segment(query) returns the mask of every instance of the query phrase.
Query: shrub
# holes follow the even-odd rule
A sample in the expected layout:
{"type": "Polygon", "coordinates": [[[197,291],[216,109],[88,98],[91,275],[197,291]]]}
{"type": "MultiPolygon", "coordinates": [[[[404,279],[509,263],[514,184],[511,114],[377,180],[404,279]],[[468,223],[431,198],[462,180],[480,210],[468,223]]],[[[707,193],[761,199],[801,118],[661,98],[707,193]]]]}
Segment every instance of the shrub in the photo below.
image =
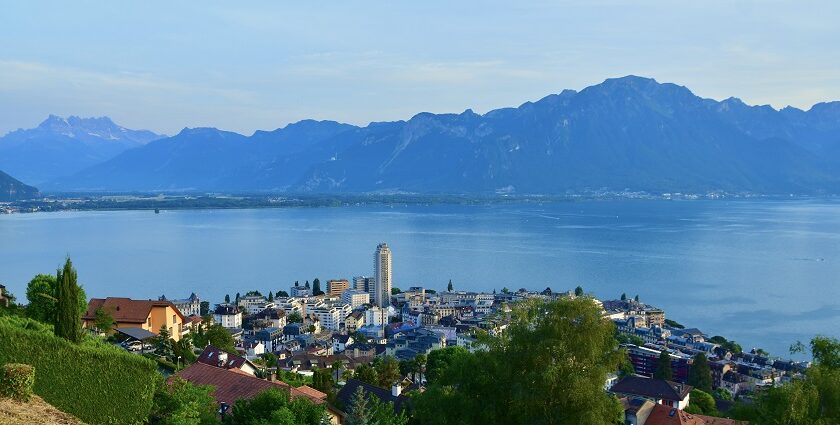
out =
{"type": "Polygon", "coordinates": [[[69,413],[90,424],[140,424],[146,421],[150,413],[156,385],[162,378],[158,373],[154,362],[112,346],[89,343],[77,345],[49,334],[38,328],[27,329],[27,322],[0,317],[0,363],[25,363],[33,366],[35,375],[34,393],[60,410],[69,413]]]}
{"type": "Polygon", "coordinates": [[[13,363],[4,365],[0,373],[0,396],[7,397],[22,401],[28,401],[32,395],[35,378],[34,368],[30,365],[13,363]]]}

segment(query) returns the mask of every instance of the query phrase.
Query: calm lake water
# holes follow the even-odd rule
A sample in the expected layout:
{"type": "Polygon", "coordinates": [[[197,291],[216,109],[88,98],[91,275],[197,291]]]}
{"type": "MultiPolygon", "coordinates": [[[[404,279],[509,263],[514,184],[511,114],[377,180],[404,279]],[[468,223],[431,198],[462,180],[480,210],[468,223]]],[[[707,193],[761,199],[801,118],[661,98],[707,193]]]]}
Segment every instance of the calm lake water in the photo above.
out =
{"type": "Polygon", "coordinates": [[[759,346],[777,354],[786,354],[789,344],[819,334],[840,335],[840,201],[634,201],[624,200],[482,206],[372,207],[181,211],[65,212],[0,216],[0,280],[19,298],[25,298],[25,284],[34,274],[54,272],[68,254],[72,257],[88,296],[185,297],[193,291],[212,302],[220,302],[226,293],[287,290],[295,280],[343,278],[372,273],[374,247],[385,240],[394,252],[394,280],[397,287],[420,285],[439,290],[451,279],[457,289],[487,291],[504,287],[564,290],[580,285],[600,298],[617,298],[623,292],[665,309],[668,317],[711,334],[721,334],[739,341],[746,347],[759,346]]]}

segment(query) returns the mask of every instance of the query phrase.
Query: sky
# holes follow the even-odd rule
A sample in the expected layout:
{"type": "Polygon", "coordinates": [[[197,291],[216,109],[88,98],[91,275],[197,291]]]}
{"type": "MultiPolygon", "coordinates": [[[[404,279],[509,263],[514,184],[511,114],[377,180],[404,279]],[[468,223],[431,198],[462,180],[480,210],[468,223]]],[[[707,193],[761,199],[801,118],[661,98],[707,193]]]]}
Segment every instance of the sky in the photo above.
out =
{"type": "Polygon", "coordinates": [[[479,113],[532,101],[567,88],[580,89],[608,78],[633,74],[684,85],[700,96],[718,99],[736,96],[748,103],[808,108],[815,103],[840,99],[840,2],[834,1],[587,1],[344,1],[292,2],[270,1],[226,2],[0,0],[0,134],[19,128],[33,128],[48,115],[109,116],[123,126],[173,134],[185,127],[210,126],[249,134],[258,129],[274,129],[302,119],[328,119],[357,124],[406,119],[422,111],[441,113],[472,109],[479,113]]]}

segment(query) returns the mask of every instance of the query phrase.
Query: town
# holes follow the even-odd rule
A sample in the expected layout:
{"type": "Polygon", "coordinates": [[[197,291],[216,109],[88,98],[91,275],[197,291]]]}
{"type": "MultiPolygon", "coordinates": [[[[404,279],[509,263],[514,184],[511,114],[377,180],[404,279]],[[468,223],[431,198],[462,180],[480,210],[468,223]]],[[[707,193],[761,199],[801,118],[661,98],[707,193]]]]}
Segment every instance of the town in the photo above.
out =
{"type": "Polygon", "coordinates": [[[585,299],[598,306],[602,318],[614,322],[615,335],[626,358],[621,367],[606,376],[603,389],[621,399],[627,424],[657,425],[676,415],[690,415],[697,424],[736,424],[741,422],[712,416],[723,416],[736,400],[749,401],[756,394],[802,377],[810,363],[774,358],[759,348],[744,352],[736,342],[667,320],[665,311],[640,301],[639,296],[600,301],[579,287],[568,291],[509,289],[487,293],[458,291],[452,282],[441,292],[421,287],[397,288],[392,281],[392,250],[385,242],[375,247],[373,275],[292,284],[290,288],[262,292],[253,289],[213,302],[201,299],[195,292],[180,300],[162,295],[154,301],[115,297],[89,299],[81,326],[94,334],[105,335],[119,348],[156,360],[162,374],[194,384],[214,386],[213,396],[222,418],[239,400],[253,398],[270,388],[286,390],[291,397],[304,397],[316,404],[323,404],[332,423],[344,423],[357,392],[376,399],[396,417],[410,417],[411,392],[423,392],[436,357],[455,348],[473,353],[488,349],[487,337],[503,335],[510,324],[511,307],[529,300],[547,301],[585,299]]]}

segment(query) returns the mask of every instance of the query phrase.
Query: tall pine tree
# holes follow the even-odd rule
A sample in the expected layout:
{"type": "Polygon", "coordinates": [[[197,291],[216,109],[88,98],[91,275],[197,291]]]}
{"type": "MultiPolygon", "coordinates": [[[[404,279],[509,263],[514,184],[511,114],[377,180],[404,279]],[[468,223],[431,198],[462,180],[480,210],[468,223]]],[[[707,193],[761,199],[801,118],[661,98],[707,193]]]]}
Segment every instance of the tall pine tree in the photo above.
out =
{"type": "Polygon", "coordinates": [[[712,393],[712,377],[710,368],[707,357],[704,353],[699,353],[694,357],[693,362],[689,370],[688,379],[687,383],[698,389],[708,393],[712,393]]]}
{"type": "Polygon", "coordinates": [[[79,309],[79,297],[80,291],[77,282],[77,273],[68,257],[63,268],[57,270],[56,303],[56,311],[54,327],[54,334],[69,341],[77,343],[81,340],[81,315],[79,309]]]}
{"type": "Polygon", "coordinates": [[[671,380],[673,377],[673,373],[671,363],[671,359],[670,355],[666,350],[662,350],[659,357],[656,369],[653,376],[656,379],[671,380]]]}

